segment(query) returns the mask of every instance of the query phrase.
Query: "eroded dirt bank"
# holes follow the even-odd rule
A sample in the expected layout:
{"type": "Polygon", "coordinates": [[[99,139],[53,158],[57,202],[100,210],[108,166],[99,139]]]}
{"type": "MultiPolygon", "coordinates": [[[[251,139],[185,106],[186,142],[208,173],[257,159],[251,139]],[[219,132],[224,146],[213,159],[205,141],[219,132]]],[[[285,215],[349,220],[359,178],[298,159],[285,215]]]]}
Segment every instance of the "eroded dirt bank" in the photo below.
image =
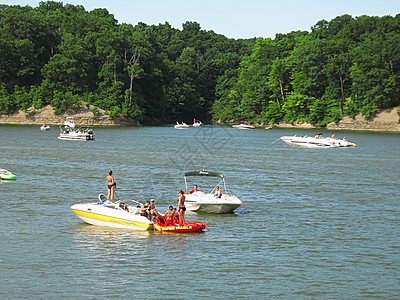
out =
{"type": "MultiPolygon", "coordinates": [[[[30,109],[30,113],[26,113],[22,111],[9,115],[0,114],[0,124],[32,124],[41,125],[45,123],[51,125],[57,125],[62,124],[67,116],[73,117],[77,125],[118,126],[139,125],[139,123],[122,117],[115,118],[110,120],[108,116],[100,109],[96,115],[90,109],[85,106],[75,111],[69,111],[61,115],[55,115],[53,110],[49,105],[41,109],[30,109]]],[[[383,131],[400,132],[400,127],[399,118],[400,107],[378,111],[369,118],[358,115],[354,119],[346,117],[338,123],[332,123],[328,124],[327,129],[334,130],[356,130],[383,131]]],[[[287,128],[317,128],[310,123],[296,123],[294,124],[282,123],[280,124],[274,124],[274,127],[287,128]]]]}
{"type": "Polygon", "coordinates": [[[58,125],[63,124],[67,116],[72,117],[77,125],[108,125],[115,126],[140,125],[136,122],[122,117],[115,118],[111,120],[109,118],[104,112],[105,111],[99,109],[96,115],[92,112],[92,106],[90,109],[85,106],[73,111],[67,111],[66,113],[59,115],[55,115],[51,106],[47,106],[40,109],[35,109],[31,108],[29,113],[25,113],[23,110],[16,113],[8,115],[0,114],[0,124],[32,124],[43,125],[41,124],[58,125]]]}

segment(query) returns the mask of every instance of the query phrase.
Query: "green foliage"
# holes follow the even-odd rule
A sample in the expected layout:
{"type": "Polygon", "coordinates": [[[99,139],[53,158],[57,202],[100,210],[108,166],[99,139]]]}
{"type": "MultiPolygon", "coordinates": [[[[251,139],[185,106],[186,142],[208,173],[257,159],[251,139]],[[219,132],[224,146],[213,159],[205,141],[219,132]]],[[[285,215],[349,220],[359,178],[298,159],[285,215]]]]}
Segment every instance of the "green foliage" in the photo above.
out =
{"type": "Polygon", "coordinates": [[[277,34],[275,39],[229,39],[212,31],[202,30],[200,24],[189,21],[183,24],[181,31],[167,23],[149,26],[143,23],[135,25],[121,24],[105,9],[98,8],[88,12],[81,6],[50,1],[40,3],[38,7],[0,5],[0,112],[9,114],[19,109],[27,111],[33,106],[36,110],[50,103],[56,114],[76,108],[82,103],[96,107],[92,110],[95,115],[103,108],[112,119],[121,115],[144,123],[186,121],[193,119],[231,121],[245,119],[255,122],[308,122],[324,126],[347,115],[354,116],[359,113],[368,116],[378,108],[400,106],[400,16],[372,17],[365,16],[354,18],[348,15],[339,16],[330,21],[321,20],[308,32],[297,31],[286,34],[277,34]]]}
{"type": "Polygon", "coordinates": [[[14,112],[17,107],[17,104],[15,100],[14,99],[13,95],[9,93],[5,85],[3,84],[1,85],[0,94],[0,111],[5,114],[9,114],[13,112],[14,112]]]}
{"type": "Polygon", "coordinates": [[[56,115],[58,115],[70,109],[75,107],[79,107],[81,103],[80,96],[75,94],[75,96],[72,92],[68,92],[64,93],[59,91],[55,91],[53,95],[53,98],[50,104],[51,104],[56,115]]]}

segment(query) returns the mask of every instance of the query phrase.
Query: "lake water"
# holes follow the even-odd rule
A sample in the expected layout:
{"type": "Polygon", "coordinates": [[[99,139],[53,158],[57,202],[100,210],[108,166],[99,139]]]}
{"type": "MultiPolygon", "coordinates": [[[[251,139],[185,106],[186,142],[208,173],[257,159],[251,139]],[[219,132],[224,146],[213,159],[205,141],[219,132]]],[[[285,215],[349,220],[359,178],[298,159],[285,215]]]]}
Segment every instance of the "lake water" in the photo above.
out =
{"type": "MultiPolygon", "coordinates": [[[[0,166],[10,170],[18,176],[15,182],[0,182],[0,299],[57,299],[61,298],[80,299],[147,299],[246,298],[253,299],[284,298],[393,298],[400,298],[400,135],[392,133],[335,132],[337,137],[345,136],[358,145],[354,148],[336,149],[308,149],[289,146],[276,139],[283,135],[313,135],[317,131],[296,129],[242,130],[220,127],[208,127],[179,130],[168,127],[149,127],[95,128],[96,140],[92,142],[64,141],[57,140],[58,130],[54,125],[50,132],[41,132],[38,126],[0,126],[0,166]],[[109,169],[113,170],[117,184],[116,195],[121,198],[131,198],[142,201],[155,197],[157,208],[163,213],[170,204],[177,205],[177,190],[184,187],[184,172],[204,168],[208,170],[219,171],[226,176],[228,192],[239,197],[244,203],[234,214],[214,215],[186,213],[187,221],[204,221],[207,226],[205,233],[189,234],[171,234],[103,228],[82,223],[68,208],[75,203],[96,201],[98,193],[106,191],[106,177],[109,169]]],[[[212,184],[203,182],[196,182],[202,190],[211,190],[212,184]]],[[[323,131],[326,136],[333,131],[323,131]]]]}

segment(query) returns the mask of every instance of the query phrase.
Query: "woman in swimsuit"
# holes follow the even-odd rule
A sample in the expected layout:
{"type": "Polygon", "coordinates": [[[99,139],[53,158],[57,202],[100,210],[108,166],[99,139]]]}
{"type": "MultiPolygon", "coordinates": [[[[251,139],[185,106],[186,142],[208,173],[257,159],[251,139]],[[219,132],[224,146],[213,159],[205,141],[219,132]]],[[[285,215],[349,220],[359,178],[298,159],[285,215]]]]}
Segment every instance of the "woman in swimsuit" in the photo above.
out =
{"type": "Polygon", "coordinates": [[[115,199],[114,198],[114,194],[116,186],[116,183],[113,176],[112,177],[113,172],[111,170],[107,173],[110,174],[107,176],[108,194],[107,199],[110,199],[110,195],[111,196],[111,200],[115,199]]]}
{"type": "Polygon", "coordinates": [[[180,225],[181,225],[185,224],[185,220],[184,216],[186,209],[185,204],[184,206],[185,198],[183,190],[179,190],[178,192],[179,196],[178,210],[179,214],[179,219],[180,225]]]}
{"type": "Polygon", "coordinates": [[[222,193],[219,188],[219,186],[217,186],[216,189],[215,197],[217,198],[221,198],[222,194],[222,193]]]}

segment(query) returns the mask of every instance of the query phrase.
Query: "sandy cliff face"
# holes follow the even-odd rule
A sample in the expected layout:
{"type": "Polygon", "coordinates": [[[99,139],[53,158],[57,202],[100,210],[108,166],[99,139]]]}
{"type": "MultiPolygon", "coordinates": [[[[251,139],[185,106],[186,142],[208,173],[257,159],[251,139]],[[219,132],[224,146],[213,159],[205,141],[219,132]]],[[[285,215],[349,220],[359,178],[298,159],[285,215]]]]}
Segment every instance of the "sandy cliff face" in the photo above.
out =
{"type": "Polygon", "coordinates": [[[348,117],[344,117],[339,123],[332,123],[328,124],[327,128],[333,130],[358,130],[381,131],[387,131],[400,132],[400,128],[399,117],[398,113],[400,110],[400,106],[395,108],[381,110],[377,112],[369,118],[366,118],[361,115],[357,115],[354,119],[348,117]]]}
{"type": "Polygon", "coordinates": [[[35,124],[40,125],[44,124],[57,125],[63,124],[67,116],[73,117],[76,124],[80,126],[83,125],[111,125],[115,126],[132,125],[138,125],[137,122],[120,117],[110,120],[108,116],[103,112],[105,111],[99,109],[96,117],[91,110],[93,107],[89,109],[85,106],[76,111],[69,111],[61,115],[55,115],[51,106],[47,106],[38,110],[31,108],[28,114],[22,111],[8,115],[0,114],[0,124],[35,124]]]}
{"type": "MultiPolygon", "coordinates": [[[[70,111],[60,115],[55,115],[53,110],[49,105],[43,108],[36,110],[32,108],[28,114],[22,111],[9,115],[0,114],[0,124],[35,124],[40,125],[44,124],[57,125],[63,124],[67,116],[73,117],[76,124],[81,125],[99,126],[102,125],[118,126],[139,125],[139,123],[131,120],[120,117],[110,120],[103,110],[99,110],[96,117],[91,110],[94,107],[87,108],[85,105],[76,111],[70,111]]],[[[400,107],[389,109],[379,111],[369,118],[358,115],[354,119],[347,117],[343,118],[339,123],[331,123],[326,127],[331,130],[356,130],[385,131],[400,132],[399,114],[400,107]]],[[[313,125],[306,123],[291,124],[283,123],[281,124],[275,124],[276,127],[284,127],[288,128],[292,127],[301,128],[315,128],[313,125]]]]}

